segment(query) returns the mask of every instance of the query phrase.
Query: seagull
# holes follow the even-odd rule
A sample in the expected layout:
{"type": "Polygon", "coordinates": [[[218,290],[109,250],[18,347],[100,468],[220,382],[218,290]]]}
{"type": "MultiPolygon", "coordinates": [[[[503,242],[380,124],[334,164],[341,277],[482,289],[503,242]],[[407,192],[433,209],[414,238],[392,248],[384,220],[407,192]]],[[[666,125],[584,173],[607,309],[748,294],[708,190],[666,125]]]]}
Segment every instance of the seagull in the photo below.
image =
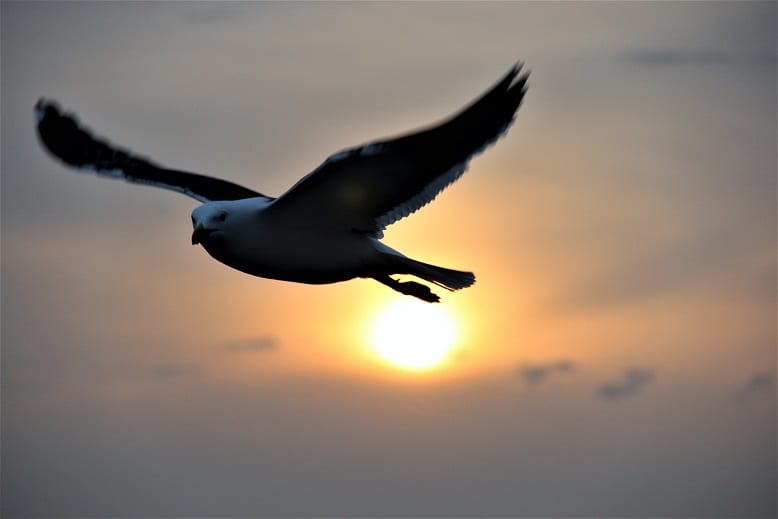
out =
{"type": "Polygon", "coordinates": [[[470,287],[476,280],[473,273],[432,265],[408,257],[381,242],[384,228],[425,206],[465,172],[471,158],[506,134],[526,93],[528,73],[522,73],[522,65],[518,62],[491,89],[453,116],[440,123],[396,137],[374,141],[335,153],[279,197],[273,198],[237,184],[209,176],[167,168],[113,144],[80,123],[76,116],[62,110],[57,102],[41,98],[35,105],[38,137],[47,151],[66,165],[85,172],[173,190],[187,195],[203,204],[192,211],[192,245],[201,245],[214,259],[244,273],[265,278],[310,284],[327,284],[358,278],[371,278],[403,294],[432,303],[441,300],[427,285],[414,281],[399,281],[407,274],[449,291],[470,287]]]}

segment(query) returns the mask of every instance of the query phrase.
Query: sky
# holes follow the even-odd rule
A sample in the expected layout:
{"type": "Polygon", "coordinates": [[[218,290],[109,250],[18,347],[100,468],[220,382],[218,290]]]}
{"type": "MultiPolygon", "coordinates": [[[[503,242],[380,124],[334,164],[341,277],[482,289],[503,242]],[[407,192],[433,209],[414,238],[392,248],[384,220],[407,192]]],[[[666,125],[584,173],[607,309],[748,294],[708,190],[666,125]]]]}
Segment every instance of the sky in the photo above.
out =
{"type": "Polygon", "coordinates": [[[1,226],[1,515],[7,517],[770,517],[776,514],[776,112],[776,3],[595,3],[91,3],[5,2],[0,3],[1,226]],[[460,341],[441,366],[422,372],[405,372],[375,356],[367,338],[376,315],[400,295],[368,279],[318,287],[253,278],[221,265],[190,244],[193,200],[175,193],[72,172],[49,158],[35,137],[33,107],[40,96],[56,99],[101,135],[167,166],[226,178],[271,196],[279,195],[337,150],[430,124],[453,113],[489,87],[518,60],[531,71],[528,94],[508,135],[472,161],[469,171],[430,205],[386,230],[384,242],[416,259],[477,273],[474,287],[443,295],[442,307],[458,322],[460,341]]]}

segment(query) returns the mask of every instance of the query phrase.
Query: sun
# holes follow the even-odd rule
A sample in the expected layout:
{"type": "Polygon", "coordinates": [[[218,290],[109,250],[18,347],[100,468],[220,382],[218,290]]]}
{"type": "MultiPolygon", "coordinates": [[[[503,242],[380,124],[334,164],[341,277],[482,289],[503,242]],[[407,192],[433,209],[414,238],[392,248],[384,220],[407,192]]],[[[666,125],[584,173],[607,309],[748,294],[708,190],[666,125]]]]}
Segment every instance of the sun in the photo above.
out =
{"type": "Polygon", "coordinates": [[[441,363],[456,344],[458,337],[457,326],[452,316],[444,307],[410,299],[404,298],[395,300],[380,309],[372,324],[370,332],[370,345],[377,355],[387,362],[403,369],[419,371],[432,368],[441,363]]]}

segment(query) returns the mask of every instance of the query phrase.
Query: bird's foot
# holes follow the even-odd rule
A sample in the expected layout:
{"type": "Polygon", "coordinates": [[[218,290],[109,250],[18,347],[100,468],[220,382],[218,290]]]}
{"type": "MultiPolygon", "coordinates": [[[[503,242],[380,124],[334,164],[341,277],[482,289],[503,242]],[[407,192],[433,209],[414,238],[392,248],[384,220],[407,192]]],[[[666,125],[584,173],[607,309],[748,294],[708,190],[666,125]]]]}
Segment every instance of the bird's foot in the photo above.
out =
{"type": "Polygon", "coordinates": [[[372,276],[374,279],[398,292],[415,297],[427,302],[434,303],[439,302],[440,300],[439,296],[433,293],[428,286],[412,281],[401,282],[386,275],[379,275],[377,276],[372,276]]]}
{"type": "Polygon", "coordinates": [[[398,286],[396,289],[403,294],[413,296],[430,303],[435,303],[440,301],[439,296],[432,292],[429,287],[417,282],[411,281],[405,282],[398,282],[398,286]]]}

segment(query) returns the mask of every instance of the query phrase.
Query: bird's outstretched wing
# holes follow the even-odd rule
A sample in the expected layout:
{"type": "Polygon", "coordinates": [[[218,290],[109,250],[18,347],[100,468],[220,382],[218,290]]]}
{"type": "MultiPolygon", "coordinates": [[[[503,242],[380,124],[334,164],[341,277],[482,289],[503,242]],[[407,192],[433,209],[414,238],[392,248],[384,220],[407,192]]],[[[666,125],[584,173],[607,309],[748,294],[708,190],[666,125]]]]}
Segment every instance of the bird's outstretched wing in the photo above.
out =
{"type": "Polygon", "coordinates": [[[446,121],[433,127],[395,138],[371,143],[336,153],[272,203],[265,214],[291,222],[299,221],[381,235],[385,227],[417,210],[434,199],[437,194],[463,174],[470,159],[504,134],[512,122],[526,91],[527,74],[520,75],[521,65],[517,64],[492,88],[466,108],[446,121]]]}
{"type": "Polygon", "coordinates": [[[55,102],[42,99],[36,105],[37,129],[41,142],[50,153],[66,164],[84,171],[94,172],[100,175],[124,179],[131,182],[150,185],[173,190],[187,195],[201,202],[221,200],[235,200],[265,196],[254,191],[231,182],[207,176],[164,168],[143,157],[137,156],[126,150],[116,147],[107,141],[94,135],[91,130],[81,125],[77,118],[71,114],[64,113],[55,102]]]}

